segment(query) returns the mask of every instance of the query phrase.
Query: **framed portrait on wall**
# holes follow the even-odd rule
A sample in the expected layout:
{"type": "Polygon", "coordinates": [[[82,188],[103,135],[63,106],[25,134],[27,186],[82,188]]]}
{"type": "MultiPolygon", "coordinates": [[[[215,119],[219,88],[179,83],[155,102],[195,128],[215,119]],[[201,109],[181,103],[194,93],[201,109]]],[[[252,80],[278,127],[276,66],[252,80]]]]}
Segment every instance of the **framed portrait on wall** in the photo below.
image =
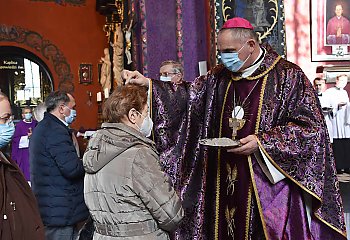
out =
{"type": "Polygon", "coordinates": [[[79,82],[82,84],[91,84],[92,82],[92,64],[86,63],[81,63],[79,67],[79,82]]]}
{"type": "Polygon", "coordinates": [[[343,61],[350,60],[349,50],[350,52],[350,2],[345,0],[317,0],[319,1],[310,0],[311,17],[311,55],[312,61],[343,61]]]}

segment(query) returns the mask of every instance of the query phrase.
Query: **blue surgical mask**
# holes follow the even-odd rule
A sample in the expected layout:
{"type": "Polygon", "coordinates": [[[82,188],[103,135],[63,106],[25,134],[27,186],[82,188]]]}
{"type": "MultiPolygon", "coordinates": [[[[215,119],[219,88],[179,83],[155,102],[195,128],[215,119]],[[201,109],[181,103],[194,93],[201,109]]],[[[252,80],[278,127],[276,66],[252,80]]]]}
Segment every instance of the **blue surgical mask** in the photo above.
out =
{"type": "Polygon", "coordinates": [[[236,72],[240,70],[249,57],[249,55],[243,62],[239,57],[239,53],[244,47],[246,43],[236,52],[221,53],[221,60],[223,64],[224,64],[226,68],[233,72],[236,72]]]}
{"type": "Polygon", "coordinates": [[[71,110],[67,105],[66,107],[70,109],[70,115],[69,116],[65,116],[65,121],[67,124],[71,124],[75,119],[77,115],[76,110],[72,109],[71,110]]]}
{"type": "Polygon", "coordinates": [[[11,140],[14,133],[15,129],[13,122],[11,120],[11,122],[4,124],[0,124],[0,148],[2,148],[6,146],[11,140]]]}
{"type": "Polygon", "coordinates": [[[25,120],[29,121],[30,119],[31,121],[32,115],[31,113],[28,113],[24,114],[24,116],[25,120]]]}
{"type": "Polygon", "coordinates": [[[167,82],[172,80],[172,77],[168,76],[167,77],[165,76],[160,76],[160,80],[162,81],[166,81],[167,82]]]}

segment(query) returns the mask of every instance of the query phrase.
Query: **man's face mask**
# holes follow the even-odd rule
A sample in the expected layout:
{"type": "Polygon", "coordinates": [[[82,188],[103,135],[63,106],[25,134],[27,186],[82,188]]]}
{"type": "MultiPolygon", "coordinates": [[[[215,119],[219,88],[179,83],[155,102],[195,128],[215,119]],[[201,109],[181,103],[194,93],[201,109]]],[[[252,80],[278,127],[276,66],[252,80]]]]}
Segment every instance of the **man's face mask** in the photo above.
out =
{"type": "Polygon", "coordinates": [[[166,81],[167,82],[172,80],[172,77],[170,76],[162,76],[164,75],[160,76],[160,80],[162,81],[166,81]]]}
{"type": "Polygon", "coordinates": [[[4,124],[0,124],[0,148],[2,148],[6,146],[11,140],[15,130],[14,124],[13,123],[11,119],[10,121],[4,124]]]}
{"type": "Polygon", "coordinates": [[[24,117],[26,121],[30,121],[32,118],[32,113],[26,113],[25,112],[24,117]]]}
{"type": "Polygon", "coordinates": [[[244,61],[240,60],[239,56],[239,52],[244,48],[247,42],[236,52],[221,53],[221,60],[223,64],[224,64],[226,68],[233,72],[235,72],[239,71],[244,64],[250,56],[251,54],[247,57],[244,61]]]}
{"type": "Polygon", "coordinates": [[[72,109],[71,109],[67,106],[65,104],[65,108],[66,106],[70,111],[70,115],[66,116],[65,117],[65,121],[67,124],[71,124],[76,118],[77,115],[76,110],[72,109]]]}

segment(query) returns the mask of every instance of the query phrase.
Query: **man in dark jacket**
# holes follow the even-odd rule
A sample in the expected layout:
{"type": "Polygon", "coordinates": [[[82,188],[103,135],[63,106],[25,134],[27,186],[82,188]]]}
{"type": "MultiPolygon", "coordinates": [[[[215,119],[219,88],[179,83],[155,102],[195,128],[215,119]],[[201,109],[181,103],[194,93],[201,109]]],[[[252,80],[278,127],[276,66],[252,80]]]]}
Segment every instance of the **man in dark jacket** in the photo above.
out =
{"type": "Polygon", "coordinates": [[[78,225],[88,217],[88,211],[85,205],[83,195],[83,184],[84,172],[83,165],[76,152],[68,125],[75,116],[75,101],[72,95],[59,91],[50,93],[45,102],[47,109],[43,119],[38,125],[30,140],[30,163],[32,186],[33,191],[37,199],[42,219],[45,226],[45,234],[47,240],[56,240],[75,239],[78,235],[78,225]]]}

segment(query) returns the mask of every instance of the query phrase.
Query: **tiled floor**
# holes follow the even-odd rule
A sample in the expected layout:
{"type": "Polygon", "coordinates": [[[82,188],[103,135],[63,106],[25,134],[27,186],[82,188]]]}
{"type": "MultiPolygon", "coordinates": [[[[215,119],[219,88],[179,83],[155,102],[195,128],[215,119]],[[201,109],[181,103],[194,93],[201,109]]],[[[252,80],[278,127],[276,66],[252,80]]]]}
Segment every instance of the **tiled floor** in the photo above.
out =
{"type": "Polygon", "coordinates": [[[342,174],[339,174],[338,177],[340,184],[340,189],[342,197],[344,207],[346,227],[347,227],[347,238],[350,240],[350,174],[344,174],[346,173],[342,174]]]}

